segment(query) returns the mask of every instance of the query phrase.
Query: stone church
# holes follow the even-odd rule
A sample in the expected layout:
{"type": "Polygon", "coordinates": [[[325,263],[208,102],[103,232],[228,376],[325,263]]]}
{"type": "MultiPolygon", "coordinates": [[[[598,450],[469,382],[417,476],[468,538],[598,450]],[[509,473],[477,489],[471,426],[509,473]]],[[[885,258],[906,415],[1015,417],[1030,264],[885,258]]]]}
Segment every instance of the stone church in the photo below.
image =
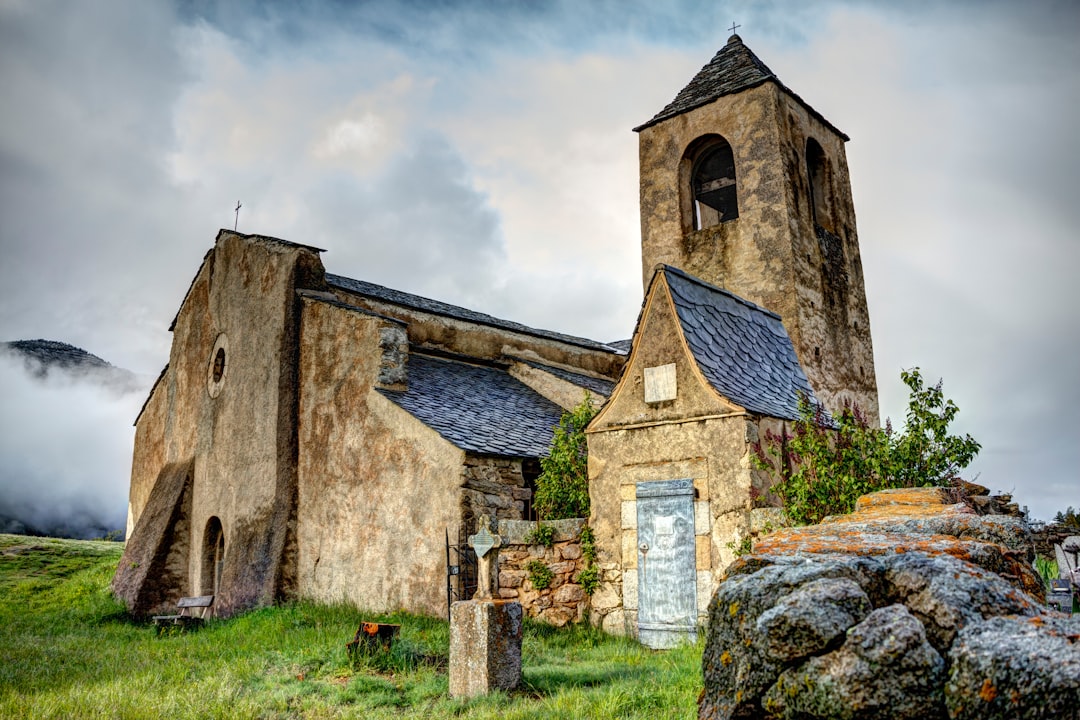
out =
{"type": "Polygon", "coordinates": [[[180,596],[214,593],[220,615],[289,597],[349,603],[374,611],[446,612],[447,542],[485,513],[501,520],[531,519],[534,481],[560,415],[588,394],[603,407],[588,429],[590,492],[602,583],[592,598],[592,618],[610,631],[634,634],[693,633],[732,551],[727,545],[747,528],[747,512],[768,481],[750,466],[751,447],[761,433],[794,419],[800,393],[832,410],[854,401],[876,420],[877,400],[871,339],[844,144],[849,138],[777,78],[736,34],[666,107],[638,128],[644,301],[631,340],[605,343],[539,329],[325,271],[318,247],[222,230],[201,264],[173,321],[171,355],[136,420],[126,548],[112,586],[135,615],[173,607],[180,596]]]}

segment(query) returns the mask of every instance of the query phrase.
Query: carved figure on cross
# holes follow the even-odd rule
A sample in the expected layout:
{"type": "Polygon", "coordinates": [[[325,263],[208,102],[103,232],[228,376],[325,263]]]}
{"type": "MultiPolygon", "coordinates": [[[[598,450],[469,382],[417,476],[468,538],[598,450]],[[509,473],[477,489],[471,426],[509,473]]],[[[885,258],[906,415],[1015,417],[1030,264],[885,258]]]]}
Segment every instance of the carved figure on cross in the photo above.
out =
{"type": "Polygon", "coordinates": [[[468,537],[468,545],[472,547],[478,558],[478,582],[474,600],[487,600],[492,598],[491,589],[491,566],[497,557],[498,549],[501,545],[501,537],[491,532],[490,527],[490,519],[489,515],[483,515],[480,520],[480,528],[477,533],[468,537]]]}

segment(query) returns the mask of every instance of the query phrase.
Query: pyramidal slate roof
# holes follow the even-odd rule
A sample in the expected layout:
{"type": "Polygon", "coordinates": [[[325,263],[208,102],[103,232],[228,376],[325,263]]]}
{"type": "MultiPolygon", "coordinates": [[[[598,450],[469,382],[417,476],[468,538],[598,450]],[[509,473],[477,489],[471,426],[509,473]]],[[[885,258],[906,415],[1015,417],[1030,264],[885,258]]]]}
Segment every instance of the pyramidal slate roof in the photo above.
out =
{"type": "Polygon", "coordinates": [[[755,87],[769,81],[773,82],[802,105],[815,117],[847,141],[849,137],[833,125],[799,96],[781,82],[774,72],[770,69],[745,45],[737,34],[733,34],[716,54],[677,95],[675,99],[650,120],[633,129],[638,132],[667,119],[712,102],[721,97],[755,87]]]}
{"type": "Polygon", "coordinates": [[[807,378],[796,356],[791,340],[778,315],[666,264],[662,268],[688,346],[703,374],[717,392],[751,412],[779,418],[794,419],[798,418],[798,403],[801,393],[817,403],[807,378]]]}
{"type": "Polygon", "coordinates": [[[360,295],[434,314],[521,333],[609,353],[619,353],[617,349],[593,340],[535,328],[450,304],[397,290],[365,281],[358,280],[338,275],[327,273],[326,280],[329,285],[360,295]]]}
{"type": "Polygon", "coordinates": [[[562,409],[508,374],[505,370],[411,353],[408,362],[408,389],[404,391],[377,390],[383,395],[430,427],[460,449],[486,455],[518,457],[540,457],[547,454],[554,427],[561,420],[562,409]]]}

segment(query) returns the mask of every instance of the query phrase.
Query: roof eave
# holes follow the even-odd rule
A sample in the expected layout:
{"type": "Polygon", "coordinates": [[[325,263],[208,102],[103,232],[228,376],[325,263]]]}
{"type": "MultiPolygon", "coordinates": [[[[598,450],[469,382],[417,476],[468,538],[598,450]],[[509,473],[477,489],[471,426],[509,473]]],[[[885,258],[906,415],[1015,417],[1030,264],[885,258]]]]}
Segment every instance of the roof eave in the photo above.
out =
{"type": "Polygon", "coordinates": [[[775,77],[767,77],[745,85],[735,90],[721,93],[679,110],[666,114],[662,112],[650,120],[643,124],[633,128],[633,131],[639,133],[643,130],[680,115],[685,114],[714,102],[724,97],[749,90],[771,82],[805,108],[807,112],[846,142],[850,141],[850,137],[832,123],[828,119],[775,77]]]}

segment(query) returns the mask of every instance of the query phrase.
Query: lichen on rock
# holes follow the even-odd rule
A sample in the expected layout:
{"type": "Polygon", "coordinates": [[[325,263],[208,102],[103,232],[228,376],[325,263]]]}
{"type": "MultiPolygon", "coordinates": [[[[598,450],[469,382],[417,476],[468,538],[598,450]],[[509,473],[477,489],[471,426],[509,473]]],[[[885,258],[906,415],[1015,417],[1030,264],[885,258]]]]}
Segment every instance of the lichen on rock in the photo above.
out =
{"type": "Polygon", "coordinates": [[[1057,708],[1080,708],[1080,619],[1056,615],[1024,590],[1031,583],[1022,566],[1030,552],[1023,542],[1029,533],[1021,520],[966,513],[934,487],[866,496],[854,514],[819,525],[776,532],[730,566],[709,607],[709,626],[703,658],[704,687],[698,713],[702,720],[806,718],[919,718],[1062,718],[1057,708]]]}
{"type": "Polygon", "coordinates": [[[846,642],[833,652],[814,657],[803,665],[784,671],[762,698],[762,707],[777,718],[834,718],[848,720],[890,717],[907,720],[942,717],[943,703],[941,693],[945,664],[938,652],[928,643],[922,624],[902,605],[897,604],[875,610],[848,632],[846,642]]]}
{"type": "Polygon", "coordinates": [[[1014,718],[1070,718],[1080,712],[1080,619],[1039,615],[1033,618],[1001,617],[970,625],[961,630],[949,653],[950,671],[944,697],[952,720],[1010,720],[1014,718]]]}

